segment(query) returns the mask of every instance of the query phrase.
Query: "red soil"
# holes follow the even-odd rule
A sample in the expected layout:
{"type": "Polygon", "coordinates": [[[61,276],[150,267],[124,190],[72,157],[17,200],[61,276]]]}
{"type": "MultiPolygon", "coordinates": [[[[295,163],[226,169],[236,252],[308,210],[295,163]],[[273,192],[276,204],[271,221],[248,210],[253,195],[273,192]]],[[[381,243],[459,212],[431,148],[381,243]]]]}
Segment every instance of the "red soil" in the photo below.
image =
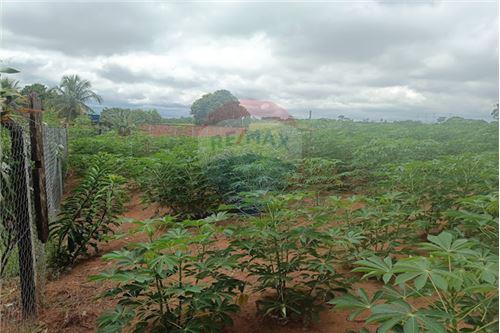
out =
{"type": "Polygon", "coordinates": [[[140,128],[146,132],[150,135],[155,136],[180,136],[203,137],[224,136],[222,137],[233,135],[242,135],[246,130],[245,128],[239,127],[206,126],[184,125],[145,125],[140,128]]]}
{"type": "MultiPolygon", "coordinates": [[[[119,249],[128,243],[145,240],[145,235],[135,235],[130,237],[114,240],[103,246],[100,254],[79,263],[69,272],[64,274],[57,279],[47,282],[45,290],[45,301],[39,315],[41,332],[96,332],[96,319],[106,310],[113,308],[116,304],[116,300],[96,298],[99,294],[112,287],[111,283],[89,282],[88,277],[112,267],[113,263],[101,260],[100,255],[104,253],[119,249]]],[[[321,322],[305,329],[301,324],[290,324],[283,326],[260,318],[256,316],[255,302],[260,295],[254,294],[234,318],[234,326],[227,328],[225,333],[265,333],[269,332],[284,333],[304,332],[327,333],[342,333],[352,329],[359,329],[363,324],[348,321],[349,312],[325,311],[321,314],[321,322]]],[[[138,195],[134,195],[126,207],[127,212],[122,216],[139,220],[151,218],[157,214],[159,208],[155,206],[144,207],[141,203],[138,195]]],[[[373,281],[360,283],[355,287],[363,287],[370,293],[379,288],[379,283],[373,281]]],[[[120,225],[120,231],[125,231],[132,226],[127,223],[120,225]]],[[[225,240],[221,240],[219,245],[224,246],[225,240]]]]}

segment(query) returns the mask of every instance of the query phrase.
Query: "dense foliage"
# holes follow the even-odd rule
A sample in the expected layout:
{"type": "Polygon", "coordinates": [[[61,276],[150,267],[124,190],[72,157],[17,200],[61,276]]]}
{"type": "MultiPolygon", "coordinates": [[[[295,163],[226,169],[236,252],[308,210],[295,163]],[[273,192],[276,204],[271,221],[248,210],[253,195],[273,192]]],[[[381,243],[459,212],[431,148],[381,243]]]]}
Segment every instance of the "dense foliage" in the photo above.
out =
{"type": "MultiPolygon", "coordinates": [[[[195,101],[191,107],[191,113],[193,116],[195,124],[208,124],[210,119],[211,122],[213,122],[217,119],[214,118],[209,118],[210,114],[214,113],[216,110],[227,103],[235,102],[239,104],[238,99],[232,95],[229,91],[225,90],[217,90],[212,93],[204,95],[195,101]]],[[[243,112],[236,107],[231,108],[236,110],[239,113],[243,112]]]]}
{"type": "Polygon", "coordinates": [[[365,319],[367,324],[377,324],[381,332],[393,331],[406,333],[423,331],[432,332],[496,332],[498,317],[498,255],[477,241],[454,237],[450,232],[443,232],[436,236],[428,236],[429,242],[420,244],[420,249],[427,251],[430,256],[417,256],[400,259],[394,262],[390,256],[383,259],[376,257],[371,257],[357,262],[358,267],[352,271],[365,273],[364,277],[378,277],[383,279],[385,287],[369,298],[364,289],[359,289],[358,295],[349,295],[330,301],[339,309],[354,309],[350,319],[358,318],[364,311],[369,310],[371,314],[365,319]],[[421,307],[414,304],[426,304],[421,307]]]}
{"type": "Polygon", "coordinates": [[[290,163],[277,158],[264,156],[253,153],[233,154],[229,153],[216,156],[210,160],[204,168],[206,174],[210,182],[215,186],[226,204],[240,204],[242,199],[241,194],[245,192],[283,190],[288,186],[287,177],[293,170],[293,165],[290,163]]]}
{"type": "Polygon", "coordinates": [[[93,248],[97,253],[99,244],[105,236],[114,232],[113,225],[117,224],[116,216],[123,209],[124,193],[123,188],[124,178],[112,174],[112,166],[104,155],[97,155],[95,159],[90,162],[89,168],[81,182],[71,195],[62,205],[61,212],[58,219],[51,224],[51,232],[57,243],[54,264],[65,267],[74,263],[77,258],[88,254],[89,248],[93,248]]]}
{"type": "Polygon", "coordinates": [[[301,319],[306,325],[318,320],[318,313],[323,309],[325,300],[331,298],[336,290],[344,290],[348,283],[336,271],[333,265],[334,259],[333,253],[330,249],[327,235],[321,232],[317,225],[299,225],[298,220],[301,211],[297,204],[302,197],[298,196],[283,195],[276,197],[259,197],[259,204],[264,207],[263,212],[260,216],[250,219],[248,226],[239,226],[231,233],[233,240],[232,245],[241,253],[245,255],[245,259],[240,266],[245,269],[250,277],[255,277],[257,281],[254,285],[254,292],[271,292],[257,302],[258,312],[266,317],[277,318],[284,323],[294,319],[301,319]]]}
{"type": "Polygon", "coordinates": [[[106,152],[112,164],[120,167],[112,171],[124,177],[151,202],[167,207],[170,215],[159,219],[134,222],[138,232],[148,235],[148,241],[128,245],[126,249],[106,255],[106,259],[116,261],[115,269],[93,278],[99,281],[114,281],[117,285],[104,295],[118,298],[118,307],[100,318],[100,331],[116,332],[128,329],[177,332],[218,332],[231,323],[233,315],[252,296],[256,299],[258,315],[282,323],[298,321],[312,326],[324,309],[350,309],[354,319],[367,325],[363,332],[377,327],[380,332],[494,332],[497,318],[498,286],[498,123],[452,118],[434,124],[411,122],[381,123],[360,123],[349,121],[298,121],[290,125],[254,122],[243,137],[228,137],[217,141],[209,137],[150,137],[133,129],[125,141],[115,132],[98,135],[89,124],[70,130],[76,136],[71,144],[71,169],[81,175],[88,171],[88,162],[98,150],[106,152]],[[359,281],[381,280],[376,286],[384,285],[373,294],[353,286],[359,281]],[[302,156],[294,150],[299,145],[302,156]]]}
{"type": "Polygon", "coordinates": [[[173,215],[179,216],[181,218],[200,218],[212,213],[216,209],[219,202],[219,196],[215,187],[212,185],[197,159],[189,157],[185,158],[171,156],[167,156],[152,167],[144,184],[144,189],[146,197],[150,202],[156,202],[171,209],[173,215]]]}

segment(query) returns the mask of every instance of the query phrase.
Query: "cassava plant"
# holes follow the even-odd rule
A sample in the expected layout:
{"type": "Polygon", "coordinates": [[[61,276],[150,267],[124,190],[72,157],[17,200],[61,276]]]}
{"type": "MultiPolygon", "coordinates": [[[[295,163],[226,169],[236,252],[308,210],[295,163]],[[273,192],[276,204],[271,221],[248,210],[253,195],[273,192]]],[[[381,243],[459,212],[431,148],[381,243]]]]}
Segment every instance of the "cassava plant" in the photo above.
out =
{"type": "Polygon", "coordinates": [[[364,238],[360,244],[363,249],[371,251],[379,256],[385,256],[393,252],[398,247],[400,253],[407,250],[406,246],[413,244],[418,241],[418,234],[422,227],[419,217],[422,211],[417,209],[409,202],[401,192],[389,192],[375,197],[369,197],[365,198],[363,207],[353,212],[353,215],[356,220],[355,226],[350,226],[350,231],[357,230],[363,234],[364,238]]]}
{"type": "Polygon", "coordinates": [[[498,256],[473,239],[456,238],[451,232],[443,232],[437,236],[429,235],[427,243],[420,244],[420,250],[427,251],[428,255],[403,258],[395,261],[390,257],[383,258],[374,257],[358,261],[354,272],[363,272],[365,278],[381,278],[386,285],[370,298],[364,290],[360,289],[357,295],[351,294],[330,301],[338,309],[353,309],[350,319],[358,318],[378,327],[377,332],[400,332],[409,333],[426,332],[479,333],[496,332],[498,319],[498,256]],[[364,314],[369,311],[369,316],[364,314]]]}
{"type": "Polygon", "coordinates": [[[123,186],[124,181],[122,177],[112,174],[112,168],[106,155],[96,155],[83,179],[66,201],[62,205],[61,212],[58,219],[51,224],[51,236],[56,239],[55,265],[63,267],[73,264],[78,257],[86,255],[91,247],[97,252],[99,244],[107,235],[113,233],[113,226],[118,224],[116,215],[122,211],[125,194],[123,186]]]}
{"type": "Polygon", "coordinates": [[[221,199],[215,187],[210,181],[204,171],[200,162],[197,158],[190,156],[185,157],[173,154],[160,158],[157,162],[150,170],[146,178],[142,183],[146,199],[151,202],[155,202],[170,208],[173,215],[177,216],[181,219],[186,218],[202,218],[208,216],[215,211],[221,199]]]}
{"type": "Polygon", "coordinates": [[[482,243],[494,252],[498,252],[499,221],[498,220],[499,212],[498,193],[493,193],[486,195],[477,195],[459,199],[456,203],[456,209],[445,212],[450,227],[455,229],[464,237],[473,237],[481,240],[482,243]]]}
{"type": "Polygon", "coordinates": [[[323,192],[328,191],[341,189],[344,185],[343,178],[348,174],[344,172],[340,172],[339,166],[342,162],[338,160],[315,157],[313,158],[305,158],[300,161],[297,168],[297,172],[292,175],[291,182],[294,186],[300,189],[305,189],[309,191],[314,191],[315,197],[316,205],[320,205],[320,198],[323,192]]]}
{"type": "Polygon", "coordinates": [[[258,292],[263,292],[263,297],[257,301],[258,312],[266,317],[276,318],[283,323],[299,319],[306,325],[318,319],[319,312],[323,309],[325,300],[333,296],[335,291],[345,290],[346,282],[341,279],[333,266],[333,259],[328,254],[324,254],[323,239],[328,236],[313,225],[300,225],[297,221],[299,215],[297,206],[302,198],[302,195],[285,195],[260,197],[259,202],[264,211],[261,215],[250,219],[247,227],[239,227],[234,229],[232,245],[245,255],[243,265],[249,276],[257,278],[254,290],[258,292]]]}
{"type": "Polygon", "coordinates": [[[224,214],[204,220],[177,222],[171,217],[155,220],[138,221],[134,223],[138,226],[133,232],[147,233],[148,238],[146,242],[129,244],[126,249],[110,253],[104,256],[104,260],[114,260],[117,266],[112,270],[90,278],[95,281],[111,281],[118,285],[103,294],[104,297],[118,297],[118,304],[116,309],[103,315],[99,320],[99,332],[118,332],[131,328],[136,332],[221,332],[222,328],[233,323],[230,315],[238,311],[238,300],[246,298],[242,296],[245,283],[227,274],[229,270],[237,268],[239,255],[232,253],[230,249],[218,250],[213,246],[216,233],[222,230],[213,224],[224,214]]]}
{"type": "Polygon", "coordinates": [[[249,152],[240,154],[236,154],[231,152],[226,152],[213,158],[207,162],[204,168],[207,177],[221,195],[225,203],[232,204],[240,204],[242,200],[241,193],[253,191],[278,191],[283,190],[288,186],[287,177],[293,167],[290,163],[274,157],[269,157],[249,152]]]}

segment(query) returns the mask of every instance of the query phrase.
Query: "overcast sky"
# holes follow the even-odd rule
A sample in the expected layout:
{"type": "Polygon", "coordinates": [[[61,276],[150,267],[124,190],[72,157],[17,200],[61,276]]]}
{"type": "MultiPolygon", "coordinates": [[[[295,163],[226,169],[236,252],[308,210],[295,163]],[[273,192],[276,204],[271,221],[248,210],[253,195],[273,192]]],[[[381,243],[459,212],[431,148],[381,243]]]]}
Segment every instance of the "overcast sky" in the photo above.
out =
{"type": "Polygon", "coordinates": [[[256,99],[273,101],[297,116],[304,116],[310,108],[314,117],[336,117],[340,114],[357,119],[411,119],[432,120],[439,116],[459,115],[464,117],[489,119],[493,104],[498,101],[498,23],[496,2],[422,2],[410,5],[402,1],[394,2],[359,1],[303,3],[207,3],[109,2],[105,3],[33,2],[24,3],[3,1],[1,11],[1,37],[0,58],[4,64],[16,67],[23,72],[12,76],[25,84],[39,81],[53,87],[64,74],[77,74],[91,81],[96,92],[103,96],[105,106],[158,107],[166,116],[185,114],[192,102],[203,94],[219,89],[228,89],[240,99],[256,99]]]}

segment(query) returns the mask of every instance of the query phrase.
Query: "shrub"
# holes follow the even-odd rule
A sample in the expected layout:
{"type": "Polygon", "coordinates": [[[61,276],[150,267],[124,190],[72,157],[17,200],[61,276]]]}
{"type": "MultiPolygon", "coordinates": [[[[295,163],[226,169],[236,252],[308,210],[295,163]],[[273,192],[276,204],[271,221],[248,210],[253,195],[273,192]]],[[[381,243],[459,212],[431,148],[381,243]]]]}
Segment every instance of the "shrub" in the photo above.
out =
{"type": "Polygon", "coordinates": [[[316,198],[316,204],[319,206],[320,196],[323,191],[327,191],[335,189],[339,189],[344,186],[343,177],[347,174],[339,171],[339,166],[342,162],[339,160],[335,160],[320,158],[303,158],[298,165],[297,172],[292,175],[291,181],[294,186],[301,189],[311,190],[315,192],[316,198]]]}
{"type": "Polygon", "coordinates": [[[106,155],[97,155],[91,163],[86,175],[80,184],[63,204],[58,219],[51,224],[51,234],[57,241],[55,264],[59,266],[65,266],[70,265],[80,256],[88,254],[89,246],[97,251],[99,242],[103,240],[105,235],[113,232],[112,226],[117,224],[116,216],[122,209],[125,196],[123,188],[124,179],[111,173],[112,167],[106,155]]]}
{"type": "Polygon", "coordinates": [[[234,239],[231,245],[245,255],[245,260],[242,264],[250,276],[256,277],[255,291],[268,292],[263,298],[257,301],[258,312],[266,317],[276,318],[285,323],[291,320],[301,319],[305,325],[319,319],[318,314],[323,309],[324,301],[332,297],[334,291],[345,290],[346,282],[334,269],[332,253],[323,246],[326,235],[313,225],[307,226],[299,225],[295,220],[297,216],[297,207],[287,209],[288,205],[300,198],[299,196],[283,195],[274,197],[263,198],[259,200],[265,208],[265,213],[258,217],[251,219],[249,227],[239,227],[234,230],[234,239]]]}
{"type": "Polygon", "coordinates": [[[448,219],[449,227],[457,231],[463,237],[480,239],[482,243],[494,252],[498,252],[498,243],[499,227],[498,218],[499,214],[498,207],[498,192],[486,195],[479,195],[471,196],[459,199],[456,203],[457,205],[456,209],[450,210],[444,213],[448,219]]]}
{"type": "Polygon", "coordinates": [[[252,153],[237,154],[239,155],[227,154],[220,155],[209,161],[205,168],[205,172],[210,181],[216,188],[226,203],[237,203],[241,202],[241,192],[284,190],[288,186],[287,179],[287,175],[294,169],[291,164],[276,158],[267,157],[252,153]]]}
{"type": "Polygon", "coordinates": [[[391,330],[395,332],[496,332],[498,300],[498,256],[483,247],[476,240],[458,239],[448,232],[443,232],[437,236],[430,235],[427,243],[420,244],[420,249],[429,252],[429,256],[418,256],[399,259],[395,264],[389,256],[384,259],[374,257],[356,262],[358,266],[354,271],[365,273],[364,278],[374,277],[381,278],[385,284],[384,289],[377,291],[371,299],[362,288],[357,295],[347,295],[331,301],[338,309],[350,309],[354,311],[350,317],[351,320],[362,315],[364,311],[369,310],[371,314],[365,320],[367,324],[377,324],[379,332],[387,332],[391,330]],[[416,301],[422,306],[415,306],[416,301]]]}
{"type": "Polygon", "coordinates": [[[177,155],[168,155],[158,160],[157,164],[153,166],[142,185],[145,193],[146,199],[151,202],[156,202],[171,209],[172,213],[180,218],[199,218],[207,216],[216,210],[220,201],[220,197],[216,189],[209,180],[200,163],[196,158],[184,157],[177,155]]]}
{"type": "Polygon", "coordinates": [[[104,293],[105,297],[119,297],[118,305],[114,311],[103,315],[99,320],[99,332],[119,332],[126,327],[133,326],[136,333],[147,330],[154,332],[221,332],[223,327],[232,323],[230,315],[238,311],[240,307],[232,301],[243,291],[244,283],[226,274],[225,271],[237,268],[238,255],[234,255],[228,250],[217,250],[212,247],[216,233],[222,231],[207,220],[197,221],[173,222],[172,218],[168,217],[161,220],[137,221],[138,228],[134,232],[145,232],[149,239],[146,243],[130,244],[127,249],[106,254],[103,259],[117,261],[117,267],[109,272],[104,272],[90,279],[97,281],[111,281],[119,283],[116,287],[104,293]],[[168,230],[166,233],[158,234],[157,229],[168,230]]]}
{"type": "Polygon", "coordinates": [[[497,189],[498,179],[498,154],[484,153],[477,155],[465,154],[428,161],[415,161],[392,168],[384,173],[392,190],[407,193],[408,199],[413,200],[415,207],[425,207],[425,213],[427,221],[426,231],[436,224],[442,214],[453,206],[458,199],[468,196],[488,194],[497,189]]]}

